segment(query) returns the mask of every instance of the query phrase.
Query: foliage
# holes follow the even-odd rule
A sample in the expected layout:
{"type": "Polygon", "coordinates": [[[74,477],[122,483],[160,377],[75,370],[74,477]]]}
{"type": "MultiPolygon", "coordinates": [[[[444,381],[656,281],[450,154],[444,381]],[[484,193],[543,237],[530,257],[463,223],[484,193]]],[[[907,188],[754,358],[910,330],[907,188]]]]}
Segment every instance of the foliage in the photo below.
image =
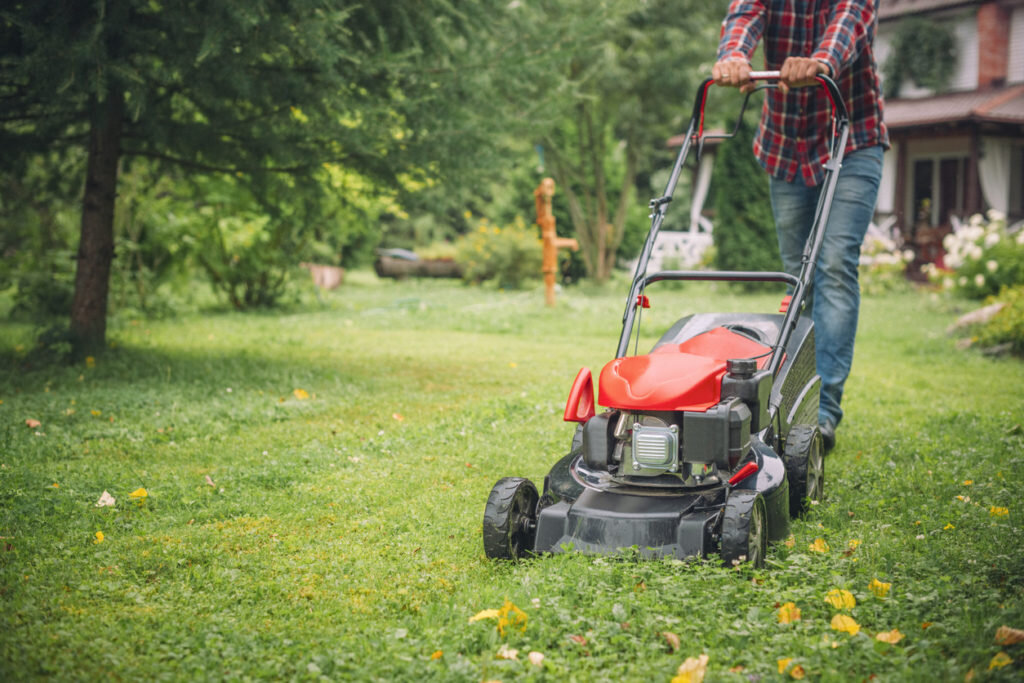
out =
{"type": "Polygon", "coordinates": [[[1005,217],[995,210],[988,212],[987,220],[979,214],[972,216],[966,226],[946,237],[943,243],[945,251],[944,264],[952,273],[943,272],[933,267],[927,270],[930,279],[942,282],[943,286],[959,295],[974,299],[980,299],[998,294],[1002,288],[1024,284],[1024,231],[1018,231],[1014,234],[1008,233],[1005,217]]]}
{"type": "Polygon", "coordinates": [[[891,53],[884,66],[885,88],[888,97],[898,97],[901,87],[906,80],[911,80],[920,87],[941,91],[947,84],[956,61],[956,39],[948,26],[920,16],[911,16],[902,19],[893,40],[891,53]]]}
{"type": "Polygon", "coordinates": [[[648,192],[651,188],[638,185],[638,178],[647,179],[656,167],[669,161],[664,141],[685,126],[700,73],[698,66],[713,57],[718,25],[726,7],[723,2],[653,0],[639,5],[635,2],[607,3],[608,12],[595,16],[592,2],[576,1],[562,4],[577,16],[601,18],[594,36],[566,65],[559,93],[561,100],[550,105],[558,117],[541,130],[544,149],[561,192],[566,194],[567,205],[588,275],[601,282],[609,278],[627,229],[640,231],[646,222],[630,209],[646,203],[649,196],[636,197],[637,192],[648,192]]]}
{"type": "MultiPolygon", "coordinates": [[[[574,289],[548,310],[540,294],[504,293],[432,280],[351,285],[352,295],[283,318],[218,314],[111,327],[117,347],[90,365],[27,367],[19,347],[32,343],[27,327],[0,321],[0,643],[0,667],[6,679],[118,679],[549,680],[669,680],[686,660],[707,654],[705,680],[781,680],[801,668],[808,680],[1020,680],[1023,644],[999,639],[1000,626],[1024,626],[1021,510],[1024,395],[1024,364],[968,354],[951,363],[952,344],[943,332],[953,317],[905,292],[863,302],[857,366],[847,385],[839,444],[827,462],[825,500],[791,526],[792,538],[769,548],[766,570],[724,569],[714,556],[700,563],[563,554],[511,564],[485,561],[480,544],[480,520],[489,489],[502,476],[542,477],[571,441],[572,428],[560,422],[566,391],[580,363],[596,367],[611,358],[623,304],[621,291],[589,297],[574,289]],[[507,617],[523,615],[516,627],[497,630],[507,602],[507,617]],[[825,601],[834,589],[851,594],[836,606],[825,601]],[[469,619],[493,608],[499,619],[469,619]],[[97,507],[105,490],[116,504],[97,507]]],[[[654,294],[644,321],[658,332],[692,310],[774,310],[778,298],[690,288],[654,294]]]]}
{"type": "Polygon", "coordinates": [[[861,292],[866,295],[873,296],[893,291],[903,290],[910,286],[906,274],[907,264],[914,259],[913,251],[901,249],[892,239],[884,236],[869,234],[862,243],[859,271],[859,281],[861,292]]]}
{"type": "Polygon", "coordinates": [[[463,276],[466,281],[474,283],[493,281],[501,288],[512,289],[522,288],[526,282],[541,277],[542,245],[535,226],[527,226],[521,218],[503,227],[491,223],[484,217],[475,229],[459,239],[456,244],[456,259],[463,269],[463,276]]]}
{"type": "Polygon", "coordinates": [[[715,209],[714,232],[716,267],[725,270],[776,271],[782,269],[768,189],[768,177],[750,151],[755,128],[742,118],[738,123],[736,136],[720,146],[715,159],[715,209]],[[730,188],[743,188],[739,192],[730,188]]]}
{"type": "Polygon", "coordinates": [[[1003,349],[1019,356],[1024,356],[1024,285],[1018,285],[1005,288],[998,295],[989,299],[988,303],[1002,303],[1004,307],[989,320],[973,330],[972,342],[985,349],[1003,349]]]}

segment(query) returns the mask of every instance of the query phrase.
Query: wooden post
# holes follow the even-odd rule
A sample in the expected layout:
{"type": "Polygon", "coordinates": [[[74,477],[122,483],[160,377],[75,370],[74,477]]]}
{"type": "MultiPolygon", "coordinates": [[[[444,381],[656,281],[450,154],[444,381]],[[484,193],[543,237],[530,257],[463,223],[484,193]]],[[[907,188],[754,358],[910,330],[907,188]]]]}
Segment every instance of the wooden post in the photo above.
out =
{"type": "Polygon", "coordinates": [[[545,301],[547,306],[551,307],[555,306],[555,283],[557,271],[557,249],[562,248],[569,248],[575,251],[579,248],[575,239],[557,237],[555,225],[555,219],[552,212],[552,198],[555,192],[555,184],[553,179],[549,177],[543,179],[534,192],[537,218],[536,222],[541,229],[543,249],[542,254],[542,271],[545,283],[545,301]]]}

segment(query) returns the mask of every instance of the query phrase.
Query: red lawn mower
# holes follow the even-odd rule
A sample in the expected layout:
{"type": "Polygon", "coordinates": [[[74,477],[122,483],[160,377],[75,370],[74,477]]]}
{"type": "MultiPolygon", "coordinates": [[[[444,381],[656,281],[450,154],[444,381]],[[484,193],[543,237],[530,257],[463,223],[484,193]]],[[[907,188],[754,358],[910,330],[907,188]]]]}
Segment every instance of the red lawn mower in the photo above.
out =
{"type": "MultiPolygon", "coordinates": [[[[762,567],[768,542],[786,538],[790,519],[823,496],[824,448],[818,424],[820,378],[816,375],[814,326],[805,309],[849,133],[848,115],[835,82],[821,75],[816,79],[832,103],[833,125],[830,160],[800,273],[715,271],[646,271],[650,256],[684,164],[694,145],[699,159],[705,139],[736,134],[704,134],[704,107],[712,79],[705,80],[698,91],[690,124],[663,196],[651,201],[652,221],[628,295],[616,357],[601,369],[596,403],[606,409],[596,414],[594,385],[590,370],[584,367],[573,382],[563,419],[579,423],[569,451],[545,476],[542,494],[528,478],[506,477],[497,482],[487,499],[483,524],[483,546],[489,558],[515,559],[531,554],[573,551],[611,555],[633,547],[646,556],[702,557],[717,552],[728,566],[746,561],[762,567]],[[639,332],[638,310],[649,305],[647,286],[663,281],[775,282],[789,286],[779,313],[699,313],[679,319],[644,355],[628,355],[631,338],[639,332]]],[[[753,72],[759,90],[777,85],[779,72],[753,72]]]]}

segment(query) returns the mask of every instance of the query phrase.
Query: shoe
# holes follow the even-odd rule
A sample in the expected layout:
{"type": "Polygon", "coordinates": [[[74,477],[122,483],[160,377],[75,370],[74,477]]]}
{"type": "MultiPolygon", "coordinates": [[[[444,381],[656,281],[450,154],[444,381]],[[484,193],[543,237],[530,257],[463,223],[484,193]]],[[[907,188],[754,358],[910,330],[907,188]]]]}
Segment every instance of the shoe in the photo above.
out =
{"type": "Polygon", "coordinates": [[[834,449],[836,444],[835,425],[831,420],[827,419],[819,424],[819,429],[823,439],[825,453],[827,453],[834,449]]]}

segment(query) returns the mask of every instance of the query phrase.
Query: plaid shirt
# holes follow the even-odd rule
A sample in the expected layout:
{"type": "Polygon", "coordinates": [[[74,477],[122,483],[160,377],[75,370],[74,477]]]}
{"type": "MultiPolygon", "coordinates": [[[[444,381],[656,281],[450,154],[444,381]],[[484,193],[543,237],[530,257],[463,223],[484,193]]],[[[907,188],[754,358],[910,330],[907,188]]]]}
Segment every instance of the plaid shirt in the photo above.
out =
{"type": "MultiPolygon", "coordinates": [[[[722,30],[717,60],[737,58],[749,61],[759,41],[764,38],[765,69],[777,71],[788,56],[810,57],[826,64],[846,102],[852,124],[846,152],[880,144],[888,148],[888,135],[883,119],[883,100],[873,52],[873,43],[877,22],[874,0],[732,0],[722,30]]],[[[759,130],[754,143],[754,152],[761,164],[772,176],[792,182],[799,176],[808,187],[823,182],[829,151],[828,141],[831,133],[830,108],[827,96],[821,87],[793,88],[787,96],[775,88],[766,93],[759,130]]]]}

